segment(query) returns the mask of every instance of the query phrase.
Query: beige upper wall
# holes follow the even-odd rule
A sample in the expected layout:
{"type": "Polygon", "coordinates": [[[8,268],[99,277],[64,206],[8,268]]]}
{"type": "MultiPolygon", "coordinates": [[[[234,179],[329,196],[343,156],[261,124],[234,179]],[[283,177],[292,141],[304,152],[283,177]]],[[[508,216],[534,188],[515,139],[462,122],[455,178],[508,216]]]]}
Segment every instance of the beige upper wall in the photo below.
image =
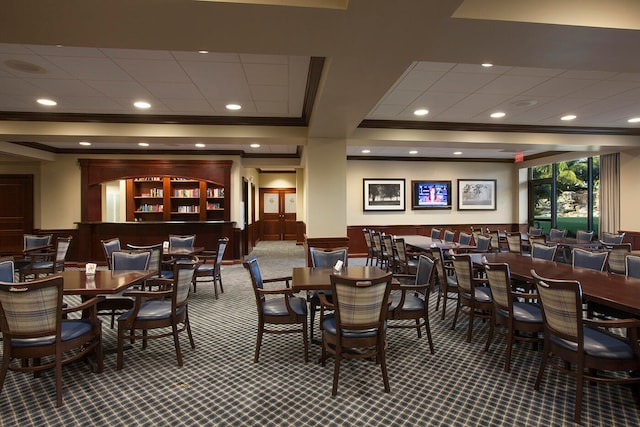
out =
{"type": "Polygon", "coordinates": [[[413,161],[409,162],[373,161],[349,161],[347,168],[347,222],[349,226],[362,225],[391,224],[395,225],[434,224],[484,224],[517,222],[518,218],[513,201],[518,182],[514,180],[514,165],[507,163],[495,163],[423,162],[413,161]],[[402,212],[363,212],[363,178],[404,178],[406,190],[406,210],[402,212]],[[457,179],[497,179],[497,211],[457,211],[457,179]],[[411,210],[411,180],[452,180],[453,210],[411,210]]]}
{"type": "Polygon", "coordinates": [[[620,174],[621,178],[620,191],[620,208],[621,214],[620,229],[630,231],[640,231],[640,200],[637,196],[638,192],[638,185],[640,182],[640,150],[633,150],[631,151],[625,151],[620,153],[620,174]]]}

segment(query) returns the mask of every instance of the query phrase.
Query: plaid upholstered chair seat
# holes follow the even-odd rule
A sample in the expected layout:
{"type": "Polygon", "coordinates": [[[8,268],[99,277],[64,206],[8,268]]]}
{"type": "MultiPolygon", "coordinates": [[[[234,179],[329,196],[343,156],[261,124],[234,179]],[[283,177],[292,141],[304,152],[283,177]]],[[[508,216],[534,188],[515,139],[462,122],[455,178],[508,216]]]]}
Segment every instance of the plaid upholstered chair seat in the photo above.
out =
{"type": "MultiPolygon", "coordinates": [[[[170,318],[172,314],[172,306],[170,300],[152,300],[141,304],[140,308],[136,316],[136,320],[161,320],[170,318]]],[[[130,310],[121,315],[118,320],[126,321],[132,314],[134,310],[130,310]]],[[[175,312],[178,316],[183,314],[185,310],[185,307],[181,307],[175,312]]]]}
{"type": "MultiPolygon", "coordinates": [[[[474,290],[474,296],[476,301],[481,302],[492,302],[492,297],[490,288],[486,287],[475,287],[474,290]]],[[[461,295],[467,298],[471,298],[470,293],[461,291],[460,292],[461,295]]]]}
{"type": "MultiPolygon", "coordinates": [[[[91,321],[86,319],[80,319],[76,320],[63,320],[61,323],[61,342],[67,342],[73,340],[91,332],[93,325],[91,321]]],[[[52,335],[48,336],[23,339],[12,339],[11,343],[14,348],[20,348],[46,346],[54,344],[56,339],[56,335],[52,335]]]]}
{"type": "MultiPolygon", "coordinates": [[[[535,323],[539,323],[541,324],[543,320],[541,311],[539,306],[533,304],[516,301],[513,304],[513,314],[514,320],[521,322],[535,323]]],[[[508,317],[508,311],[501,309],[496,309],[496,314],[506,318],[508,317]]]]}
{"type": "MultiPolygon", "coordinates": [[[[284,298],[277,298],[271,299],[262,302],[263,312],[265,315],[272,316],[289,316],[289,312],[286,305],[284,298]]],[[[289,299],[289,303],[292,310],[297,314],[301,316],[307,316],[307,307],[305,298],[293,297],[289,299]]]]}
{"type": "MultiPolygon", "coordinates": [[[[613,359],[633,359],[635,356],[632,348],[627,341],[623,340],[603,331],[588,327],[584,327],[584,351],[586,355],[600,358],[613,359]]],[[[553,343],[558,345],[571,351],[577,351],[578,346],[576,342],[563,339],[555,335],[550,335],[550,339],[553,343]]]]}
{"type": "MultiPolygon", "coordinates": [[[[344,338],[360,338],[375,337],[378,331],[375,327],[370,329],[358,330],[342,329],[342,334],[344,338]]],[[[335,335],[337,334],[337,330],[336,319],[334,314],[328,314],[325,318],[322,324],[323,326],[323,330],[330,334],[335,335]]],[[[384,329],[387,330],[387,321],[384,324],[384,329]]]]}
{"type": "MultiPolygon", "coordinates": [[[[413,294],[407,293],[403,302],[402,307],[402,311],[423,311],[425,305],[423,299],[413,294]]],[[[400,294],[392,294],[392,301],[389,308],[390,311],[394,311],[398,308],[402,298],[400,294]]]]}

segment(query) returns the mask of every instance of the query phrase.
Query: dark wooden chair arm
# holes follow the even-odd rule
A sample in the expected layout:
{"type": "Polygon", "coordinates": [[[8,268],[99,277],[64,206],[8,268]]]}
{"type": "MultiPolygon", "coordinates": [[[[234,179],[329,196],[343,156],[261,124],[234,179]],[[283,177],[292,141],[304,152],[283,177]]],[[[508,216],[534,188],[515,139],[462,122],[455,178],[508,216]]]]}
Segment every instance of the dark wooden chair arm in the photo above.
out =
{"type": "Polygon", "coordinates": [[[319,292],[318,295],[320,302],[322,307],[333,310],[335,308],[334,307],[333,303],[328,300],[326,296],[323,292],[319,292]]]}
{"type": "Polygon", "coordinates": [[[292,280],[292,276],[287,276],[285,277],[274,278],[268,279],[263,279],[263,283],[286,282],[285,283],[285,285],[288,289],[290,286],[290,281],[292,280]]]}
{"type": "Polygon", "coordinates": [[[93,307],[99,302],[106,298],[103,296],[95,296],[82,302],[81,304],[69,307],[62,307],[63,314],[67,314],[72,312],[89,309],[93,307]]]}
{"type": "Polygon", "coordinates": [[[135,297],[136,299],[140,299],[144,297],[153,298],[157,298],[171,295],[173,291],[172,290],[152,291],[139,291],[134,290],[123,293],[123,296],[135,297]]]}
{"type": "Polygon", "coordinates": [[[614,319],[608,320],[596,319],[584,318],[583,321],[584,324],[592,326],[608,328],[626,328],[624,329],[640,328],[640,319],[614,319]]]}
{"type": "Polygon", "coordinates": [[[282,288],[280,289],[268,289],[270,290],[262,289],[258,289],[259,294],[270,295],[279,295],[277,294],[284,295],[292,295],[296,292],[289,288],[282,288]]]}

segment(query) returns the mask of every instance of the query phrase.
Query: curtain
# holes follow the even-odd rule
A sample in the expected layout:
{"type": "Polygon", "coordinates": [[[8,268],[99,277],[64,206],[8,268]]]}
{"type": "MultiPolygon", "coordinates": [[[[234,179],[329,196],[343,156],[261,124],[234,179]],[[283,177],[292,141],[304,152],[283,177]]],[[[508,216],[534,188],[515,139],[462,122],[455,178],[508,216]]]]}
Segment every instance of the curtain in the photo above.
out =
{"type": "Polygon", "coordinates": [[[600,198],[599,202],[600,206],[599,229],[600,235],[604,232],[618,233],[620,223],[620,192],[619,153],[600,156],[600,198]]]}

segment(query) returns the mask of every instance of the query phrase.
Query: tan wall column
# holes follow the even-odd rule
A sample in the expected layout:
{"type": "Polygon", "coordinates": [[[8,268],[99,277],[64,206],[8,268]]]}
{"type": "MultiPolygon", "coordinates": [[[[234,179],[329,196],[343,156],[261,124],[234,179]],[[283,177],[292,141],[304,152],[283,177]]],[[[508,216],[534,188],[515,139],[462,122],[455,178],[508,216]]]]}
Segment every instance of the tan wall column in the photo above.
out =
{"type": "Polygon", "coordinates": [[[306,149],[306,174],[304,195],[306,202],[306,228],[308,237],[343,237],[347,235],[346,222],[346,169],[347,165],[346,154],[346,139],[333,139],[315,138],[309,140],[306,149]]]}

